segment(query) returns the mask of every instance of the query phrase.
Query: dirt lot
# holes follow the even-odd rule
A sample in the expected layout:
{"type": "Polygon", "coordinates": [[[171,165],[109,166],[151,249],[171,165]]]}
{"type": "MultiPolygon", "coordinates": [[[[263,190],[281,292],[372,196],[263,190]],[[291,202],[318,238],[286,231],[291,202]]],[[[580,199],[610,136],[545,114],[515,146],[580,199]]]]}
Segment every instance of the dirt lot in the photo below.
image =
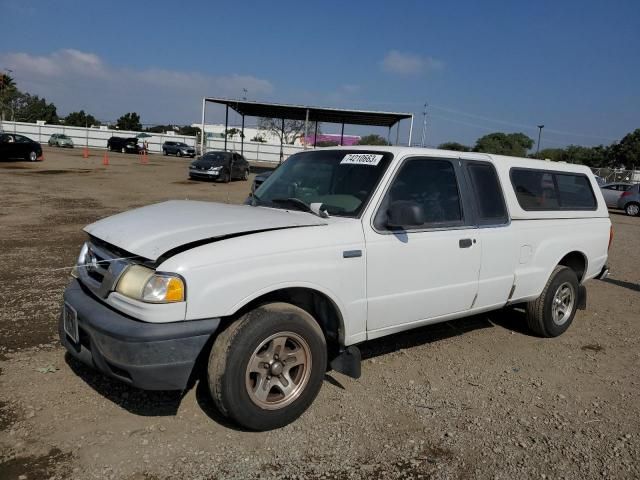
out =
{"type": "Polygon", "coordinates": [[[521,311],[505,311],[430,327],[363,345],[363,377],[356,381],[331,371],[314,405],[294,425],[262,434],[241,431],[223,421],[210,403],[203,383],[184,393],[138,391],[96,373],[66,357],[55,336],[62,292],[84,237],[80,227],[106,215],[166,199],[186,198],[238,203],[246,197],[250,183],[238,181],[228,185],[186,180],[187,160],[152,156],[146,166],[134,155],[111,154],[109,166],[102,166],[102,152],[94,152],[89,160],[82,159],[81,150],[65,151],[46,149],[43,163],[0,162],[0,253],[0,478],[115,478],[138,479],[193,478],[577,478],[640,478],[640,219],[612,214],[616,235],[611,254],[612,279],[588,283],[589,309],[579,312],[570,330],[559,339],[540,339],[527,334],[521,311]]]}

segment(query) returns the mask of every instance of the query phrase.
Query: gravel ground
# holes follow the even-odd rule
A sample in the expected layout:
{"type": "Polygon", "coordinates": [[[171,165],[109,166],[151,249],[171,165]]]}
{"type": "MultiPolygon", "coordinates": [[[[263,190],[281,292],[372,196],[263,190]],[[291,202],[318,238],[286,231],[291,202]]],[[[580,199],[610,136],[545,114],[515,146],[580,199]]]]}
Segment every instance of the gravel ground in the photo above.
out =
{"type": "Polygon", "coordinates": [[[55,335],[61,295],[83,238],[81,226],[110,214],[166,199],[185,198],[241,203],[249,189],[249,183],[216,184],[186,180],[187,160],[152,156],[145,166],[134,155],[111,154],[109,166],[102,166],[102,152],[94,152],[89,160],[83,160],[79,149],[63,152],[46,148],[44,163],[5,162],[0,164],[0,250],[3,254],[0,282],[0,479],[69,478],[79,479],[258,478],[323,479],[451,478],[540,479],[640,478],[640,257],[637,253],[640,219],[612,213],[616,235],[610,256],[611,279],[588,282],[589,307],[578,313],[570,330],[558,339],[538,339],[527,332],[522,312],[514,309],[428,327],[363,344],[363,377],[357,381],[330,371],[315,403],[298,421],[282,429],[263,433],[242,432],[219,417],[208,397],[206,385],[199,383],[185,393],[141,391],[101,376],[66,356],[55,335]]]}

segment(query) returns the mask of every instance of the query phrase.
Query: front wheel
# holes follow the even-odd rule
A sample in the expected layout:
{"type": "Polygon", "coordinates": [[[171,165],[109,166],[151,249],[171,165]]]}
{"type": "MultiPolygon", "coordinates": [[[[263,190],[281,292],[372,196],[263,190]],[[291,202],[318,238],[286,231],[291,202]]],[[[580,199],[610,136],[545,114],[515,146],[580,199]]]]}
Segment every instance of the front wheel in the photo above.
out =
{"type": "Polygon", "coordinates": [[[32,162],[38,161],[37,160],[38,156],[36,151],[30,151],[27,157],[28,160],[32,162]]]}
{"type": "Polygon", "coordinates": [[[247,181],[249,178],[249,169],[245,169],[244,173],[243,174],[242,179],[243,181],[247,181]]]}
{"type": "Polygon", "coordinates": [[[123,154],[127,152],[126,148],[124,147],[121,148],[121,153],[123,153],[123,154]]]}
{"type": "Polygon", "coordinates": [[[176,154],[178,157],[182,157],[182,153],[179,149],[176,154]]]}
{"type": "Polygon", "coordinates": [[[168,151],[165,149],[163,149],[163,155],[166,156],[168,155],[168,151]]]}
{"type": "Polygon", "coordinates": [[[630,203],[625,206],[625,211],[627,215],[632,216],[638,216],[640,213],[640,205],[636,203],[630,203]]]}
{"type": "Polygon", "coordinates": [[[543,337],[555,337],[560,335],[568,329],[574,318],[578,305],[579,282],[574,271],[567,267],[558,264],[553,271],[539,298],[526,304],[526,316],[529,327],[536,334],[543,337]]]}
{"type": "Polygon", "coordinates": [[[234,322],[218,336],[211,350],[208,367],[208,378],[210,391],[215,404],[220,412],[246,428],[262,431],[282,427],[297,419],[311,404],[320,390],[327,364],[327,349],[324,335],[318,324],[310,314],[296,306],[284,303],[271,303],[257,308],[234,322]]]}

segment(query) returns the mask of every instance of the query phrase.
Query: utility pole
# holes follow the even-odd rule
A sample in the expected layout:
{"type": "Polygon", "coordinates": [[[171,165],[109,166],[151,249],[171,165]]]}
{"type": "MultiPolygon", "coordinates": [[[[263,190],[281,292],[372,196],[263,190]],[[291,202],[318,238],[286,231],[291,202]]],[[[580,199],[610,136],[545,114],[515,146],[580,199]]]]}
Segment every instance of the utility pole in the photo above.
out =
{"type": "Polygon", "coordinates": [[[428,105],[425,101],[423,115],[423,126],[421,140],[421,147],[425,147],[427,128],[427,109],[428,105]]]}
{"type": "Polygon", "coordinates": [[[536,154],[537,156],[540,150],[541,134],[542,130],[544,127],[544,125],[537,125],[539,131],[536,154]]]}

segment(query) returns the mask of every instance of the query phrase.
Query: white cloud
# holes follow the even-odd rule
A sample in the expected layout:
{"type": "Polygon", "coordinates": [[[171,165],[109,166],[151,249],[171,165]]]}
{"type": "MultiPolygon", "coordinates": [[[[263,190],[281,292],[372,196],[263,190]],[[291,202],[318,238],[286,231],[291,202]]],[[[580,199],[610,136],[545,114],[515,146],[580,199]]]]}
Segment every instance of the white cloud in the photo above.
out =
{"type": "Polygon", "coordinates": [[[74,110],[84,109],[104,120],[112,120],[129,111],[139,111],[144,123],[189,123],[198,121],[202,96],[240,97],[244,87],[248,90],[250,98],[260,98],[273,92],[274,86],[267,80],[248,75],[235,74],[215,75],[154,68],[140,69],[114,67],[106,63],[96,54],[66,48],[44,56],[36,56],[25,53],[0,53],[0,64],[13,71],[13,75],[20,89],[45,97],[56,104],[61,115],[74,110]]]}
{"type": "Polygon", "coordinates": [[[429,57],[424,57],[419,55],[397,51],[398,50],[391,50],[386,54],[384,58],[380,63],[382,69],[387,72],[402,75],[416,75],[425,72],[439,70],[443,68],[444,64],[439,60],[429,57]]]}

